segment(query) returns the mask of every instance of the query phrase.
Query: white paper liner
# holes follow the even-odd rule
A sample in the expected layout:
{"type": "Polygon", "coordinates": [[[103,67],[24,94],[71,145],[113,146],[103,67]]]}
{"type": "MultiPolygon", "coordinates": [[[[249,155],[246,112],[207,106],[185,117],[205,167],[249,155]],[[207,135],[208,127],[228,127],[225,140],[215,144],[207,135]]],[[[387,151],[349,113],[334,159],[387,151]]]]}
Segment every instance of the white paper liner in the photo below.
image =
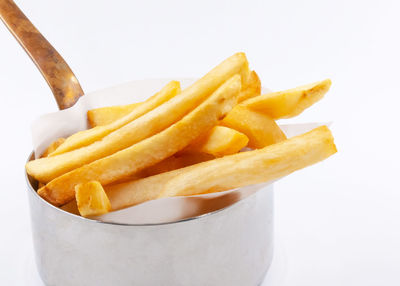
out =
{"type": "MultiPolygon", "coordinates": [[[[72,107],[67,110],[59,111],[41,116],[32,124],[32,138],[35,155],[40,155],[53,140],[62,137],[66,137],[74,133],[88,128],[87,117],[87,111],[94,108],[116,105],[128,104],[145,100],[161,89],[165,85],[172,79],[149,79],[134,81],[109,88],[89,93],[84,96],[72,107]]],[[[204,214],[205,208],[200,208],[199,205],[204,206],[204,203],[207,199],[213,207],[209,211],[215,211],[216,199],[221,207],[225,207],[251,195],[261,188],[267,187],[273,182],[266,182],[266,183],[228,191],[217,193],[185,197],[166,198],[150,201],[136,206],[113,212],[97,217],[98,220],[117,223],[140,224],[163,223],[177,221],[204,214]]],[[[302,124],[286,124],[280,125],[285,134],[289,137],[295,136],[311,130],[326,123],[306,123],[302,124]]],[[[194,82],[194,79],[180,79],[182,89],[194,82]]],[[[270,91],[263,87],[263,93],[270,91]]]]}
{"type": "Polygon", "coordinates": [[[243,199],[252,195],[259,190],[265,188],[269,188],[272,192],[272,182],[244,187],[240,189],[231,190],[223,192],[193,196],[164,198],[145,202],[136,206],[108,213],[94,218],[105,222],[134,224],[149,224],[174,222],[191,218],[207,214],[229,206],[243,199]]]}

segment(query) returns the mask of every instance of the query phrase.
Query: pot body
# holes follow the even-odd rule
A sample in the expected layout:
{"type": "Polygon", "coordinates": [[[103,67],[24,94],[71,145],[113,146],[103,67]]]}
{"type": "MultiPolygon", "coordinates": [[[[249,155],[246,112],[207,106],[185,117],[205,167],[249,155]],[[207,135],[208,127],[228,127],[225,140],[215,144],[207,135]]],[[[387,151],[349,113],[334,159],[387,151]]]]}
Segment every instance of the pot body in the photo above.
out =
{"type": "Polygon", "coordinates": [[[87,219],[67,213],[49,204],[39,197],[32,186],[33,182],[28,179],[28,193],[31,215],[36,264],[42,279],[47,285],[141,285],[202,286],[207,285],[214,286],[255,286],[260,284],[271,263],[273,252],[273,185],[267,186],[250,196],[226,208],[194,218],[172,223],[145,225],[111,224],[87,219]]]}

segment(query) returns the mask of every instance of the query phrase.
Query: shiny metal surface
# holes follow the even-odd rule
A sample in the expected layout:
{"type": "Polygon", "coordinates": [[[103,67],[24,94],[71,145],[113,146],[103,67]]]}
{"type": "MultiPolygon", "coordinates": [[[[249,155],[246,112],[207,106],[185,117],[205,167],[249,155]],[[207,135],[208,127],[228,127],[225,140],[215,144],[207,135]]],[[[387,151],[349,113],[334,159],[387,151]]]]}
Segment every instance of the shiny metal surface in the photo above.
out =
{"type": "Polygon", "coordinates": [[[72,215],[50,205],[38,196],[32,186],[33,182],[28,180],[28,193],[31,215],[33,237],[37,267],[44,282],[48,285],[187,285],[249,286],[260,284],[271,262],[273,250],[273,191],[271,186],[261,190],[251,196],[224,209],[183,221],[163,224],[143,225],[114,224],[95,221],[72,215]]]}

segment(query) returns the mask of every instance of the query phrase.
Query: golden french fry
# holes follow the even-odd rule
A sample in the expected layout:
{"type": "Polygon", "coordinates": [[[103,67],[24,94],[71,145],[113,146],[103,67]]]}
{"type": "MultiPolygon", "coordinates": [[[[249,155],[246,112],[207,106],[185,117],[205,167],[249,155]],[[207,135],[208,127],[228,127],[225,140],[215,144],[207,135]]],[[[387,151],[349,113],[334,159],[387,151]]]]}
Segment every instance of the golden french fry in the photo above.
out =
{"type": "Polygon", "coordinates": [[[191,165],[210,160],[216,158],[210,154],[202,153],[194,153],[192,154],[186,154],[174,155],[160,162],[141,171],[135,174],[134,177],[138,178],[142,178],[174,170],[186,167],[191,165]]]}
{"type": "Polygon", "coordinates": [[[94,142],[99,140],[111,133],[154,109],[178,94],[180,91],[180,83],[177,81],[171,81],[159,92],[145,101],[145,102],[136,107],[135,109],[125,116],[109,124],[78,132],[67,138],[65,142],[49,155],[52,156],[60,154],[89,145],[94,142]]]}
{"type": "MultiPolygon", "coordinates": [[[[88,120],[91,127],[94,127],[108,124],[120,118],[128,113],[142,103],[134,103],[127,105],[113,106],[94,109],[88,111],[88,120]]],[[[247,99],[257,96],[261,94],[261,83],[259,77],[255,71],[251,71],[249,75],[248,80],[243,84],[242,89],[240,93],[238,98],[238,102],[241,102],[247,99]]]]}
{"type": "MultiPolygon", "coordinates": [[[[240,74],[244,83],[248,81],[249,74],[248,63],[244,53],[237,53],[224,61],[195,83],[186,89],[174,102],[178,102],[187,99],[194,101],[198,104],[214,91],[225,81],[235,74],[240,74]]],[[[135,115],[131,118],[130,114],[114,122],[109,125],[88,130],[75,134],[68,138],[65,143],[56,150],[53,155],[60,154],[89,144],[104,137],[104,136],[137,118],[135,115]]],[[[140,104],[132,113],[136,114],[140,112],[142,116],[151,109],[146,108],[148,104],[140,104]]],[[[187,112],[186,113],[193,109],[193,105],[187,112]]],[[[153,96],[150,101],[154,100],[153,96]]]]}
{"type": "Polygon", "coordinates": [[[258,149],[273,144],[277,143],[286,139],[286,136],[273,119],[266,115],[249,109],[241,105],[237,105],[221,122],[220,124],[224,126],[229,127],[238,131],[246,135],[249,139],[248,146],[252,148],[258,149]]]}
{"type": "Polygon", "coordinates": [[[105,190],[110,200],[112,210],[116,210],[139,204],[149,200],[153,200],[160,197],[182,195],[192,195],[210,192],[222,191],[276,179],[324,159],[335,153],[336,149],[331,133],[327,127],[323,126],[304,134],[258,150],[243,152],[197,164],[184,168],[137,180],[114,185],[106,186],[105,190]]]}
{"type": "MultiPolygon", "coordinates": [[[[65,138],[59,138],[57,139],[51,143],[43,153],[40,158],[42,158],[46,157],[65,141],[65,138]]],[[[38,188],[42,188],[45,184],[39,181],[38,184],[38,188]]]]}
{"type": "MultiPolygon", "coordinates": [[[[117,181],[112,183],[115,184],[136,180],[166,172],[178,169],[191,165],[187,160],[188,154],[184,154],[183,156],[176,156],[174,155],[163,160],[157,163],[138,172],[137,172],[130,176],[117,181]]],[[[203,154],[199,153],[198,155],[209,155],[207,154],[203,154]]],[[[206,159],[202,160],[206,162],[206,159]]],[[[214,157],[208,158],[213,159],[214,157]]]]}
{"type": "MultiPolygon", "coordinates": [[[[201,161],[193,162],[186,167],[143,178],[116,184],[109,185],[104,187],[107,194],[110,200],[112,211],[139,204],[151,200],[157,199],[166,183],[179,174],[197,167],[201,161]]],[[[210,162],[216,160],[204,160],[210,162]]],[[[199,157],[195,157],[197,161],[199,157]]]]}
{"type": "Polygon", "coordinates": [[[133,111],[137,107],[143,103],[138,101],[138,103],[134,103],[126,105],[122,105],[105,107],[93,109],[87,112],[88,121],[91,128],[98,126],[101,126],[109,124],[123,117],[133,111]]]}
{"type": "MultiPolygon", "coordinates": [[[[93,109],[88,111],[87,114],[89,123],[92,128],[98,126],[109,124],[118,119],[124,116],[143,103],[139,102],[140,103],[135,103],[126,105],[122,105],[105,107],[93,109]]],[[[256,72],[255,71],[251,71],[248,77],[248,80],[243,84],[242,89],[240,93],[238,98],[238,102],[241,102],[250,98],[257,96],[261,94],[261,82],[256,72]]]]}
{"type": "Polygon", "coordinates": [[[244,83],[243,84],[242,89],[239,95],[238,101],[239,103],[250,98],[252,98],[260,95],[261,93],[261,82],[256,72],[255,71],[251,71],[249,75],[248,80],[244,83]]]}
{"type": "Polygon", "coordinates": [[[270,116],[272,119],[289,118],[298,115],[316,102],[320,100],[329,89],[331,85],[331,81],[327,78],[326,80],[302,86],[296,88],[283,91],[270,93],[259,96],[245,101],[241,104],[253,110],[259,111],[270,116]]]}
{"type": "MultiPolygon", "coordinates": [[[[183,150],[183,153],[195,153],[199,152],[213,155],[214,156],[219,157],[236,153],[247,145],[248,139],[245,135],[237,131],[221,126],[216,126],[204,136],[183,150]]],[[[114,121],[127,113],[140,103],[128,105],[107,107],[95,109],[88,111],[88,118],[93,127],[114,121]]],[[[238,97],[238,102],[260,95],[261,91],[261,83],[256,71],[251,71],[247,81],[245,82],[238,97]]],[[[170,162],[168,160],[165,162],[172,163],[172,158],[170,162]]]]}
{"type": "Polygon", "coordinates": [[[161,192],[164,184],[166,183],[175,176],[184,170],[194,167],[195,165],[188,167],[171,171],[148,177],[118,184],[105,186],[105,190],[110,201],[111,205],[111,210],[113,211],[136,205],[147,201],[157,199],[161,192]]]}
{"type": "Polygon", "coordinates": [[[233,129],[222,126],[216,126],[204,135],[197,139],[193,142],[186,148],[181,153],[203,153],[210,154],[216,157],[220,157],[233,154],[239,152],[242,148],[246,147],[249,140],[247,136],[240,132],[233,129]]]}
{"type": "Polygon", "coordinates": [[[51,143],[43,153],[41,156],[41,158],[46,157],[51,153],[55,151],[64,141],[65,143],[65,138],[59,138],[57,139],[51,143]]]}
{"type": "Polygon", "coordinates": [[[77,184],[95,180],[101,184],[106,185],[127,177],[137,172],[155,164],[183,149],[195,139],[218,123],[218,121],[230,111],[236,103],[241,84],[239,75],[235,75],[221,86],[207,99],[191,112],[185,116],[179,121],[163,131],[130,147],[81,167],[63,175],[53,180],[38,191],[39,195],[55,205],[62,205],[74,199],[74,188],[77,184]]]}
{"type": "Polygon", "coordinates": [[[111,205],[109,200],[101,184],[97,181],[92,181],[80,184],[75,186],[75,192],[76,202],[80,215],[86,217],[101,215],[107,213],[111,210],[111,205]]]}
{"type": "Polygon", "coordinates": [[[232,76],[240,73],[247,81],[248,73],[248,63],[244,53],[239,53],[232,56],[213,69],[205,76],[173,98],[151,111],[106,136],[101,140],[84,147],[63,154],[31,161],[27,163],[26,168],[27,172],[36,179],[47,183],[53,179],[74,169],[114,153],[130,146],[163,130],[180,119],[196,107],[222,84],[232,76]]]}
{"type": "MultiPolygon", "coordinates": [[[[108,195],[108,190],[124,189],[128,183],[128,185],[137,180],[153,176],[167,172],[169,172],[183,168],[189,166],[210,160],[215,158],[208,154],[197,153],[193,154],[186,154],[179,156],[172,156],[158,163],[135,174],[135,175],[121,183],[116,184],[112,184],[104,187],[108,195]]],[[[77,206],[76,200],[74,200],[62,206],[61,209],[74,214],[79,214],[77,206]]],[[[158,193],[155,193],[154,199],[157,197],[158,193]]],[[[152,190],[149,191],[149,197],[152,193],[152,190]]],[[[159,186],[154,186],[152,187],[156,188],[159,186]]],[[[118,198],[114,198],[115,201],[118,198]]],[[[118,195],[118,193],[115,194],[118,195]]]]}
{"type": "Polygon", "coordinates": [[[240,153],[203,163],[195,165],[195,167],[186,172],[181,172],[176,176],[165,184],[159,197],[194,195],[206,192],[219,192],[254,184],[271,181],[289,174],[295,171],[323,160],[337,152],[331,132],[326,126],[322,126],[302,135],[294,137],[279,143],[257,150],[240,153]]]}

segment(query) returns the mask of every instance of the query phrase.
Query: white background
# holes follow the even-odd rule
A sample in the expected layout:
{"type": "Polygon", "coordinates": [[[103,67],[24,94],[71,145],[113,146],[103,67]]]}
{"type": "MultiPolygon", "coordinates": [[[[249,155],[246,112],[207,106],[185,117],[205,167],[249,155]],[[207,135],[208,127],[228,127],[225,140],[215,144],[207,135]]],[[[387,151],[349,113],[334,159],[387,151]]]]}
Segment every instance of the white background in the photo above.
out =
{"type": "MultiPolygon", "coordinates": [[[[296,122],[332,120],[334,133],[339,153],[324,162],[293,174],[276,184],[276,235],[285,257],[285,266],[281,274],[280,285],[400,285],[400,188],[398,182],[400,152],[399,122],[400,93],[398,86],[400,75],[399,2],[395,0],[367,1],[324,1],[204,1],[83,1],[19,0],[19,5],[39,29],[68,62],[87,92],[135,79],[182,77],[199,77],[223,59],[238,51],[246,52],[251,65],[259,73],[264,86],[277,91],[330,77],[334,84],[325,99],[299,117],[296,122]]],[[[1,201],[0,206],[0,285],[29,285],[26,278],[31,259],[31,240],[27,198],[25,194],[24,163],[31,148],[29,125],[38,115],[58,109],[49,89],[38,71],[4,26],[0,25],[0,115],[2,156],[0,166],[1,201]]]]}

